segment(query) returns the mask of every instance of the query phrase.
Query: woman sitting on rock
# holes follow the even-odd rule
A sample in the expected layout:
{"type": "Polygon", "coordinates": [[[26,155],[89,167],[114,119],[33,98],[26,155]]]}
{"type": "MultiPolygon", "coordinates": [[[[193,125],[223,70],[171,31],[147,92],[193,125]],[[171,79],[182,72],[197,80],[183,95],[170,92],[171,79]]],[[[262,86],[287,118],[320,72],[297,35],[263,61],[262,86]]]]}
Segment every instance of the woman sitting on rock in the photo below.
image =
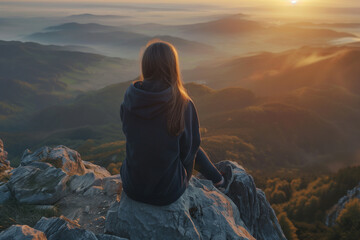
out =
{"type": "Polygon", "coordinates": [[[148,43],[142,57],[141,66],[141,80],[132,82],[126,91],[120,110],[120,115],[122,123],[122,129],[126,137],[126,158],[121,167],[121,176],[123,184],[123,191],[134,200],[154,205],[167,205],[177,200],[186,190],[194,168],[221,190],[225,192],[226,181],[222,175],[212,163],[200,145],[199,121],[196,108],[192,100],[188,95],[184,87],[181,79],[177,52],[174,46],[167,42],[156,41],[148,43]]]}

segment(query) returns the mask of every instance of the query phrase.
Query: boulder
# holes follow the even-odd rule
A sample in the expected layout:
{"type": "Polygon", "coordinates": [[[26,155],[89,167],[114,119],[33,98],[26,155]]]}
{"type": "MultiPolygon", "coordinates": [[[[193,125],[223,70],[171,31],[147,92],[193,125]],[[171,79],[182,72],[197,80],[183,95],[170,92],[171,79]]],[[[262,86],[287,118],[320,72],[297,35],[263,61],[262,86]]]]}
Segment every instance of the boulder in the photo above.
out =
{"type": "Polygon", "coordinates": [[[90,196],[99,195],[104,193],[104,189],[100,186],[93,186],[91,187],[85,191],[83,195],[86,196],[90,196]]]}
{"type": "Polygon", "coordinates": [[[118,189],[121,189],[121,180],[119,175],[112,176],[106,169],[86,161],[82,161],[80,155],[75,151],[63,146],[58,146],[53,148],[47,147],[43,147],[32,153],[28,150],[24,153],[20,166],[12,171],[12,175],[8,183],[6,184],[7,188],[0,188],[0,191],[5,192],[4,199],[0,198],[0,202],[5,201],[12,195],[18,202],[39,205],[51,205],[56,204],[60,213],[71,219],[77,219],[83,226],[97,234],[103,232],[104,223],[98,224],[95,220],[104,217],[111,204],[117,197],[118,189]],[[91,209],[85,212],[86,205],[91,209]]]}
{"type": "Polygon", "coordinates": [[[0,185],[0,204],[3,204],[8,201],[11,197],[11,193],[9,189],[7,184],[2,184],[4,185],[0,185]]]}
{"type": "Polygon", "coordinates": [[[41,169],[35,166],[29,165],[27,166],[21,166],[17,168],[12,171],[12,175],[8,183],[8,185],[12,192],[14,197],[21,203],[36,204],[46,205],[47,204],[53,204],[66,195],[67,192],[66,185],[68,178],[67,174],[61,169],[49,165],[46,169],[41,169]]]}
{"type": "Polygon", "coordinates": [[[57,240],[61,239],[72,240],[97,240],[96,235],[90,231],[83,229],[81,229],[79,225],[75,222],[68,219],[62,216],[58,218],[57,217],[49,218],[42,217],[36,224],[33,228],[44,233],[48,240],[57,240]]]}
{"type": "Polygon", "coordinates": [[[46,162],[59,169],[61,169],[68,175],[83,175],[86,171],[85,167],[79,153],[63,145],[59,145],[59,146],[52,148],[45,146],[37,150],[33,153],[27,149],[24,153],[21,162],[21,166],[25,166],[29,165],[34,162],[46,162]]]}
{"type": "Polygon", "coordinates": [[[216,164],[216,167],[221,171],[225,171],[225,167],[231,167],[232,173],[232,179],[229,179],[230,185],[227,195],[236,205],[242,220],[252,236],[258,240],[271,240],[286,239],[279,224],[275,213],[270,204],[266,199],[264,192],[256,187],[252,176],[247,173],[243,167],[232,161],[223,161],[216,164]]]}
{"type": "Polygon", "coordinates": [[[75,151],[63,146],[58,146],[54,148],[43,147],[33,153],[26,151],[18,168],[11,170],[11,176],[8,182],[0,182],[0,203],[13,198],[22,203],[40,205],[44,208],[51,208],[55,203],[61,214],[67,217],[53,218],[41,218],[33,229],[26,226],[14,226],[1,233],[0,239],[12,239],[7,236],[17,236],[14,239],[27,239],[24,235],[29,234],[29,239],[79,239],[110,240],[133,239],[220,239],[245,239],[272,240],[285,238],[274,212],[261,190],[257,189],[252,177],[240,166],[234,162],[226,161],[218,163],[217,167],[221,170],[230,170],[228,177],[229,187],[226,195],[213,186],[211,181],[193,176],[188,187],[182,196],[175,202],[167,206],[154,206],[134,201],[123,192],[120,200],[117,200],[121,187],[120,175],[111,176],[107,170],[91,163],[82,161],[80,155],[75,151]]]}
{"type": "Polygon", "coordinates": [[[44,233],[40,231],[34,229],[26,225],[14,225],[12,226],[6,230],[0,233],[0,240],[45,240],[47,239],[44,233]]]}
{"type": "Polygon", "coordinates": [[[121,188],[122,184],[121,179],[119,174],[108,177],[107,177],[103,179],[103,185],[104,191],[108,196],[112,196],[120,193],[121,192],[121,188]]]}
{"type": "Polygon", "coordinates": [[[84,192],[94,184],[94,183],[98,178],[93,172],[89,172],[83,175],[75,175],[70,178],[69,183],[69,189],[74,192],[84,192]]]}
{"type": "Polygon", "coordinates": [[[228,167],[232,170],[231,178],[227,179],[230,185],[226,196],[221,192],[208,180],[192,177],[188,187],[182,196],[175,202],[167,206],[154,206],[138,202],[131,199],[123,192],[120,201],[116,201],[108,211],[105,224],[105,232],[116,236],[134,239],[165,239],[171,236],[171,239],[205,239],[273,239],[286,240],[275,214],[262,191],[256,188],[255,184],[251,176],[247,174],[243,168],[237,164],[229,161],[224,161],[217,165],[221,171],[224,167],[228,167]]]}
{"type": "Polygon", "coordinates": [[[360,199],[360,182],[359,185],[358,185],[352,189],[347,191],[347,195],[346,195],[339,199],[338,203],[331,208],[326,217],[325,224],[330,227],[335,225],[336,224],[336,220],[341,212],[345,207],[348,202],[353,199],[356,198],[360,199]]]}
{"type": "Polygon", "coordinates": [[[93,173],[100,178],[110,177],[111,175],[106,169],[102,167],[92,163],[85,161],[83,161],[84,166],[86,170],[86,172],[91,172],[93,173]]]}
{"type": "Polygon", "coordinates": [[[0,240],[60,240],[64,239],[69,240],[128,240],[120,237],[104,234],[98,234],[96,235],[92,232],[88,230],[81,228],[77,222],[70,220],[63,216],[59,217],[47,218],[44,217],[39,220],[33,228],[26,225],[14,225],[10,227],[4,231],[0,233],[0,240]]]}
{"type": "Polygon", "coordinates": [[[187,189],[181,197],[175,202],[167,206],[154,206],[138,202],[131,199],[123,192],[120,201],[116,201],[107,213],[105,225],[105,232],[114,235],[131,239],[167,239],[170,235],[172,239],[229,239],[254,239],[250,234],[246,228],[240,217],[239,212],[233,202],[215,188],[209,180],[200,180],[196,178],[192,178],[187,189]]]}
{"type": "MultiPolygon", "coordinates": [[[[20,166],[12,170],[10,179],[6,185],[16,200],[22,203],[45,205],[51,205],[57,203],[59,200],[72,193],[81,194],[87,192],[87,196],[95,194],[106,194],[103,185],[110,180],[103,181],[104,178],[111,178],[111,174],[106,169],[91,163],[82,161],[79,153],[61,145],[56,147],[52,148],[46,146],[39,149],[32,153],[30,150],[26,150],[23,155],[20,166]],[[98,188],[87,191],[93,186],[99,186],[98,188]]],[[[8,194],[0,198],[0,202],[4,202],[8,198],[8,194]]],[[[4,193],[5,188],[0,190],[4,193]]],[[[121,183],[117,182],[119,188],[121,183]]]]}

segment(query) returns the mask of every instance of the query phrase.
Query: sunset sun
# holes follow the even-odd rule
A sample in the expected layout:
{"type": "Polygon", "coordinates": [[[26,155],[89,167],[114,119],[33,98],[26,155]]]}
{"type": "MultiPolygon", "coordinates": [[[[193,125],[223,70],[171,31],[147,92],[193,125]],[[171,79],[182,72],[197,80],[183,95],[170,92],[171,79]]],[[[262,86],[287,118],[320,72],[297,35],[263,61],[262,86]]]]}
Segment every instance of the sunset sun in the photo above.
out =
{"type": "Polygon", "coordinates": [[[295,0],[291,0],[292,5],[293,4],[295,4],[299,1],[295,0]]]}

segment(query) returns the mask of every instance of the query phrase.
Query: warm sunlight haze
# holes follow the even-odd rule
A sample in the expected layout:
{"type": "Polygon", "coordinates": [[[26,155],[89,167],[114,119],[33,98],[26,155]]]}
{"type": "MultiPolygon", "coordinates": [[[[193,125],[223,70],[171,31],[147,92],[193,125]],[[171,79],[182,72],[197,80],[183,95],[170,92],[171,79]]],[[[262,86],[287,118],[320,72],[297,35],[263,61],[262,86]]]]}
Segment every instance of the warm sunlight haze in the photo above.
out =
{"type": "Polygon", "coordinates": [[[111,240],[177,239],[264,240],[360,240],[360,0],[153,0],[0,0],[0,240],[22,239],[111,240]]]}

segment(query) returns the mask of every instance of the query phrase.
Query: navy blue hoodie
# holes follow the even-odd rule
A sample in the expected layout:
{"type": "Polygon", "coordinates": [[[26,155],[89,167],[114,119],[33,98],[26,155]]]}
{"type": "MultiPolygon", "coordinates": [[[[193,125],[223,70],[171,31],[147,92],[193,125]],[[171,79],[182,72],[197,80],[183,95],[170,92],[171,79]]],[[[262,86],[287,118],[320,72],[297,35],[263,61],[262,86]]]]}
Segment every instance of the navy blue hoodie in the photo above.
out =
{"type": "Polygon", "coordinates": [[[123,102],[120,109],[120,115],[122,122],[122,129],[126,137],[126,157],[121,168],[121,176],[123,184],[123,191],[131,198],[138,201],[154,205],[167,205],[175,201],[182,195],[186,188],[192,173],[195,157],[200,145],[199,121],[194,103],[190,99],[185,112],[185,130],[178,136],[171,136],[167,131],[167,125],[166,116],[167,104],[170,100],[172,96],[172,88],[159,81],[153,81],[145,80],[131,83],[126,91],[123,102]]]}

